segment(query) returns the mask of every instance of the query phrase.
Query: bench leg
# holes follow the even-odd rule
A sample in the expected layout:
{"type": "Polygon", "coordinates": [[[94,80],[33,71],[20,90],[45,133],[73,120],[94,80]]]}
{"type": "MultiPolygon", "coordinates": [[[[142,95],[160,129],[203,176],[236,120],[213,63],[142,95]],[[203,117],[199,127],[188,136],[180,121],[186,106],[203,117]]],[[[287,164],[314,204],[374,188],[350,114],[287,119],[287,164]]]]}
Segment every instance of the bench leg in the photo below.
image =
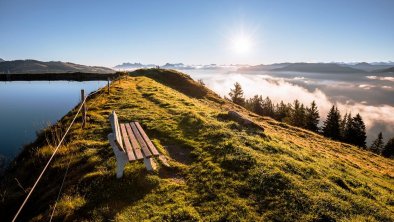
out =
{"type": "Polygon", "coordinates": [[[148,171],[152,171],[156,169],[156,165],[153,160],[152,158],[144,158],[144,162],[145,166],[148,171]]]}
{"type": "Polygon", "coordinates": [[[120,151],[115,142],[115,139],[113,133],[111,133],[107,135],[111,146],[114,152],[116,160],[116,176],[118,179],[122,177],[123,176],[124,168],[126,164],[128,161],[127,155],[125,152],[121,151],[120,151]]]}
{"type": "Polygon", "coordinates": [[[116,172],[116,176],[118,179],[124,176],[123,175],[123,174],[126,163],[128,162],[127,157],[125,158],[118,158],[117,161],[116,172]]]}

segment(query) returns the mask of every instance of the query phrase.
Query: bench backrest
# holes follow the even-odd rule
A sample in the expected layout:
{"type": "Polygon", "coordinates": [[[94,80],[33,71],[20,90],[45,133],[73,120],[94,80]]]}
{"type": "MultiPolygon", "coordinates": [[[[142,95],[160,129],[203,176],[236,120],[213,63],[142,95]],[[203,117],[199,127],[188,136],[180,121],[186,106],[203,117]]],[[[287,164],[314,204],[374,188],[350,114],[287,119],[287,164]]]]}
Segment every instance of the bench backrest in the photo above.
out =
{"type": "Polygon", "coordinates": [[[123,146],[121,132],[117,115],[114,110],[111,115],[110,113],[109,119],[112,127],[113,132],[115,136],[115,141],[118,147],[123,151],[124,151],[124,147],[123,146]]]}

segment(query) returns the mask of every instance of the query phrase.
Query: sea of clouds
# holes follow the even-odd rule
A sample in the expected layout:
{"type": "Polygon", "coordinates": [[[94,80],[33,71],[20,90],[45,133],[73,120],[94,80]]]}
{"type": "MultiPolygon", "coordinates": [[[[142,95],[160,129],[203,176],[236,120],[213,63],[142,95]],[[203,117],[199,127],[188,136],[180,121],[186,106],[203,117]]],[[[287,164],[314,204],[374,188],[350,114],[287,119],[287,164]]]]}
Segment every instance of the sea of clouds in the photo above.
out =
{"type": "Polygon", "coordinates": [[[394,137],[394,97],[394,77],[365,76],[351,74],[354,76],[335,76],[331,75],[326,77],[322,74],[304,74],[297,73],[283,75],[283,74],[262,73],[244,74],[233,72],[205,71],[201,70],[186,72],[196,79],[202,79],[206,86],[222,96],[227,96],[231,88],[233,88],[235,82],[239,82],[243,88],[245,97],[249,98],[257,94],[266,97],[270,97],[273,102],[277,103],[283,100],[286,103],[291,103],[296,99],[308,106],[313,100],[317,103],[320,113],[321,119],[321,123],[324,121],[329,110],[333,104],[337,105],[342,115],[351,112],[353,116],[358,113],[362,116],[366,125],[368,138],[367,141],[369,143],[376,138],[378,133],[382,131],[386,141],[390,137],[394,137]]]}

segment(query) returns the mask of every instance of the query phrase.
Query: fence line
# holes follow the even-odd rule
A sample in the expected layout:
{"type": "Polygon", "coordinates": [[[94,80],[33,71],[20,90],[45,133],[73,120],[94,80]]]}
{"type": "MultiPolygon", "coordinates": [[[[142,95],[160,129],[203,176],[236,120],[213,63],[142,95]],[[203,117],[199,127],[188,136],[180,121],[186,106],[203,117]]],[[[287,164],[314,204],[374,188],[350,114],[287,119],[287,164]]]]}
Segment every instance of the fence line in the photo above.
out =
{"type": "Polygon", "coordinates": [[[69,161],[67,166],[66,171],[63,178],[62,184],[61,184],[57,198],[53,208],[52,213],[51,213],[49,222],[51,222],[56,209],[57,204],[60,198],[61,192],[63,188],[67,174],[68,174],[68,172],[72,158],[72,156],[70,156],[69,161]]]}
{"type": "MultiPolygon", "coordinates": [[[[13,222],[15,222],[21,211],[35,189],[38,183],[47,169],[53,158],[57,152],[65,138],[75,121],[79,113],[80,113],[82,109],[85,116],[82,117],[83,124],[83,126],[86,120],[86,104],[87,96],[86,96],[84,96],[84,90],[81,90],[81,103],[78,110],[63,136],[54,151],[47,163],[43,169],[39,176],[36,180],[33,186],[30,190],[28,194],[19,208],[12,221],[13,222]]],[[[101,91],[99,89],[94,92],[90,93],[88,96],[92,96],[92,95],[96,94],[101,91]]],[[[65,178],[66,177],[64,177],[62,185],[62,187],[64,182],[65,178]]],[[[68,172],[68,167],[67,170],[68,172]]]]}

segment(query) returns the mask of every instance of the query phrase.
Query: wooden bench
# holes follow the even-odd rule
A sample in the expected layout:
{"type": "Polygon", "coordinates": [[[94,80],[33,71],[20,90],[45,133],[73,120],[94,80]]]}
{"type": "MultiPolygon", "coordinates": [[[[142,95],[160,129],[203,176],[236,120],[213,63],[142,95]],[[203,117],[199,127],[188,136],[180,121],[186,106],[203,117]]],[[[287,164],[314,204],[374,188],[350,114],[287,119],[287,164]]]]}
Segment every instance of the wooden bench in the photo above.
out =
{"type": "Polygon", "coordinates": [[[152,158],[159,155],[159,153],[155,147],[138,122],[123,123],[119,123],[117,115],[114,110],[109,117],[113,132],[108,135],[109,142],[114,152],[117,161],[116,174],[117,178],[121,178],[123,175],[124,168],[127,162],[143,160],[146,167],[149,172],[155,169],[155,165],[152,158]]]}

